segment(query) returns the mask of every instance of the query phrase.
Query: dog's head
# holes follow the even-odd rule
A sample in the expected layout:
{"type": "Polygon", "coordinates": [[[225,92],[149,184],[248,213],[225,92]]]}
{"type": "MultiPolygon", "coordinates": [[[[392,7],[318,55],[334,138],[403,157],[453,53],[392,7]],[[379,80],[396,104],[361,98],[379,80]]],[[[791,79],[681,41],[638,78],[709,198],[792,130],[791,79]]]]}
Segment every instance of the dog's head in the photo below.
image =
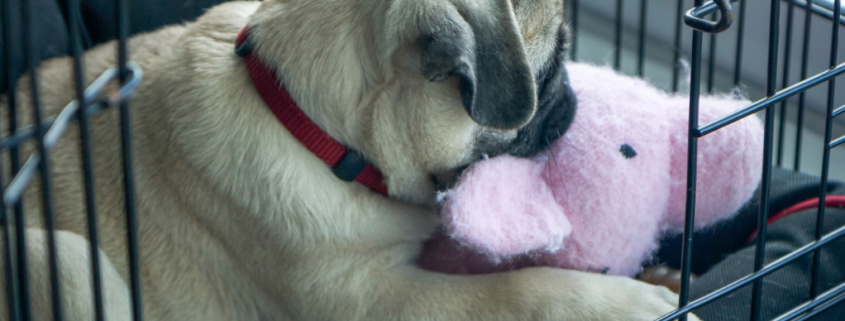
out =
{"type": "Polygon", "coordinates": [[[268,59],[280,59],[281,75],[292,94],[306,112],[333,137],[360,151],[383,171],[392,196],[419,203],[431,203],[437,184],[448,184],[459,170],[479,159],[504,153],[525,157],[538,154],[566,131],[575,114],[576,100],[569,86],[563,58],[568,36],[563,14],[563,0],[410,0],[368,1],[278,0],[277,9],[258,13],[256,21],[275,25],[277,30],[256,31],[287,38],[275,49],[270,48],[268,59]],[[301,49],[291,54],[291,46],[301,49]]]}

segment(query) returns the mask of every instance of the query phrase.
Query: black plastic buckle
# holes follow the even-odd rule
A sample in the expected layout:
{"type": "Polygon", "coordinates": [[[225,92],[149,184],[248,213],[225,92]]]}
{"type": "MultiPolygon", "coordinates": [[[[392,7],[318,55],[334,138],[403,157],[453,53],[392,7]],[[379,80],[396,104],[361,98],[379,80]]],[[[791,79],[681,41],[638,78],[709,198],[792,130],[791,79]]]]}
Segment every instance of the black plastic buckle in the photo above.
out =
{"type": "Polygon", "coordinates": [[[252,49],[252,44],[250,40],[250,37],[245,38],[247,39],[239,46],[236,46],[235,51],[236,54],[241,57],[245,57],[250,54],[253,48],[252,49]]]}
{"type": "Polygon", "coordinates": [[[333,171],[337,177],[344,181],[351,182],[357,178],[367,165],[366,161],[361,154],[356,151],[349,149],[347,153],[338,165],[333,170],[333,171]]]}

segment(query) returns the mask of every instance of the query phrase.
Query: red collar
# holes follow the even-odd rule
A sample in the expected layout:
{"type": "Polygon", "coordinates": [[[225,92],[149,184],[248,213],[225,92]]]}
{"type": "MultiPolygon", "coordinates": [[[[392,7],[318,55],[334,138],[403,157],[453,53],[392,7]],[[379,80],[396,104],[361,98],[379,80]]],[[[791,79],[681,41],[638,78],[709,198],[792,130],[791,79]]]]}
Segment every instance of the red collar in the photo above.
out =
{"type": "Polygon", "coordinates": [[[369,163],[357,152],[347,148],[332,138],[315,124],[296,104],[283,87],[277,81],[274,76],[252,51],[252,46],[249,40],[250,30],[247,26],[238,35],[236,43],[236,53],[243,58],[255,88],[276,117],[303,145],[332,168],[334,173],[341,179],[345,181],[355,181],[369,188],[386,196],[387,188],[383,182],[383,177],[379,170],[369,163]]]}

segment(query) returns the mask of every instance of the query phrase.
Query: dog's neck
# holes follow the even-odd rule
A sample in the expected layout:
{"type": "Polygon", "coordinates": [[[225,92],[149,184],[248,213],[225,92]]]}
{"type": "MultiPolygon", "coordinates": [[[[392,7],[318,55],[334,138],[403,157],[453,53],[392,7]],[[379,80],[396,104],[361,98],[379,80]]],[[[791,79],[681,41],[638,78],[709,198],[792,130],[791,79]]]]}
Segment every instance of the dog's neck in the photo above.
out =
{"type": "MultiPolygon", "coordinates": [[[[330,136],[340,143],[370,155],[372,147],[367,145],[368,140],[363,129],[365,115],[358,113],[362,108],[361,104],[365,100],[364,93],[370,92],[377,81],[367,79],[366,74],[374,74],[369,71],[365,56],[355,49],[359,40],[357,35],[361,31],[353,30],[335,30],[331,32],[317,32],[303,26],[295,25],[293,21],[278,21],[282,16],[284,20],[295,20],[288,12],[287,5],[272,1],[263,3],[259,10],[250,18],[250,26],[255,54],[264,64],[275,72],[276,79],[285,86],[291,97],[308,116],[330,136]],[[303,59],[302,55],[310,55],[309,59],[303,59]],[[308,40],[295,40],[301,37],[308,40]],[[303,61],[311,62],[304,65],[303,61]]],[[[329,28],[339,24],[334,23],[323,26],[329,28]]]]}
{"type": "Polygon", "coordinates": [[[275,76],[255,54],[250,38],[250,29],[248,25],[242,29],[237,38],[235,51],[243,59],[254,86],[268,107],[276,117],[289,131],[296,138],[310,151],[332,168],[338,179],[349,182],[354,181],[361,184],[387,197],[389,191],[383,182],[383,175],[376,167],[366,161],[359,152],[348,148],[335,140],[312,121],[297,105],[286,91],[283,84],[279,83],[275,76]]]}
{"type": "MultiPolygon", "coordinates": [[[[270,67],[276,70],[276,78],[286,86],[287,91],[309,117],[339,143],[359,151],[381,170],[392,195],[404,201],[429,206],[434,204],[434,185],[427,173],[420,171],[415,159],[407,153],[408,147],[400,144],[410,144],[413,140],[410,133],[400,124],[387,123],[381,114],[394,113],[396,100],[383,93],[394,77],[390,64],[390,57],[379,57],[376,52],[391,52],[391,50],[373,48],[372,26],[366,23],[340,23],[336,21],[322,25],[320,31],[305,27],[305,23],[289,11],[308,10],[300,8],[293,10],[287,6],[307,6],[300,3],[285,4],[273,1],[262,3],[261,7],[250,19],[256,55],[270,67]],[[310,57],[303,61],[302,56],[310,57]]],[[[321,5],[322,10],[342,12],[356,9],[341,1],[321,5]]],[[[355,20],[355,13],[343,13],[331,18],[355,20]]],[[[372,6],[386,6],[381,3],[372,6]]]]}
{"type": "MultiPolygon", "coordinates": [[[[229,250],[230,260],[245,272],[260,289],[250,288],[246,293],[271,293],[274,302],[296,302],[296,298],[289,298],[289,286],[303,281],[303,275],[292,272],[320,257],[349,254],[349,247],[363,244],[377,248],[393,246],[413,246],[437,229],[437,217],[427,209],[384,197],[358,184],[341,182],[327,166],[314,156],[281,127],[254,90],[242,60],[233,53],[233,38],[260,3],[256,2],[216,8],[189,29],[181,46],[172,46],[180,58],[160,64],[145,64],[151,79],[165,94],[146,92],[144,105],[156,109],[137,113],[133,118],[137,152],[136,169],[139,194],[137,201],[139,212],[149,214],[145,222],[160,222],[169,233],[151,232],[163,244],[169,244],[171,235],[190,239],[196,234],[185,234],[184,225],[214,238],[212,242],[190,240],[199,243],[213,243],[229,250]],[[396,240],[408,240],[407,244],[396,244],[396,240]],[[188,69],[192,78],[184,78],[188,69]]],[[[341,143],[349,142],[351,130],[331,129],[342,117],[314,119],[341,143]]],[[[299,88],[289,91],[294,98],[317,97],[302,81],[308,80],[309,74],[291,72],[290,79],[295,80],[299,88]]],[[[299,105],[312,113],[324,103],[342,103],[333,96],[318,102],[308,101],[299,105]]],[[[177,257],[180,246],[165,246],[163,250],[177,257]]],[[[365,265],[383,262],[382,258],[360,258],[365,265]]],[[[344,86],[360,86],[353,82],[344,86]]]]}

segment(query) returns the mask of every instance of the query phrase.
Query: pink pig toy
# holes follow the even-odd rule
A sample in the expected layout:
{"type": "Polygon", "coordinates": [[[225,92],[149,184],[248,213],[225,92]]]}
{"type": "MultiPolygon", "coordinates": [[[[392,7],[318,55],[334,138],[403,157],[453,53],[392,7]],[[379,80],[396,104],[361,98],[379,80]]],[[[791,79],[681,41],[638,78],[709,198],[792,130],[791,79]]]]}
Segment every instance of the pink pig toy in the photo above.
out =
{"type": "MultiPolygon", "coordinates": [[[[640,79],[621,75],[608,68],[570,62],[567,66],[572,87],[579,101],[577,114],[568,132],[553,144],[549,151],[532,159],[499,156],[476,163],[462,174],[454,188],[441,195],[443,233],[426,244],[419,262],[423,268],[453,274],[476,274],[510,270],[531,266],[544,266],[630,276],[638,274],[657,248],[658,239],[667,234],[682,232],[685,212],[687,160],[688,97],[669,95],[640,79]]],[[[699,139],[695,228],[700,229],[730,217],[753,195],[761,177],[763,130],[757,117],[749,117],[699,139]]],[[[709,96],[700,99],[700,124],[705,124],[746,105],[748,101],[709,96]]]]}

